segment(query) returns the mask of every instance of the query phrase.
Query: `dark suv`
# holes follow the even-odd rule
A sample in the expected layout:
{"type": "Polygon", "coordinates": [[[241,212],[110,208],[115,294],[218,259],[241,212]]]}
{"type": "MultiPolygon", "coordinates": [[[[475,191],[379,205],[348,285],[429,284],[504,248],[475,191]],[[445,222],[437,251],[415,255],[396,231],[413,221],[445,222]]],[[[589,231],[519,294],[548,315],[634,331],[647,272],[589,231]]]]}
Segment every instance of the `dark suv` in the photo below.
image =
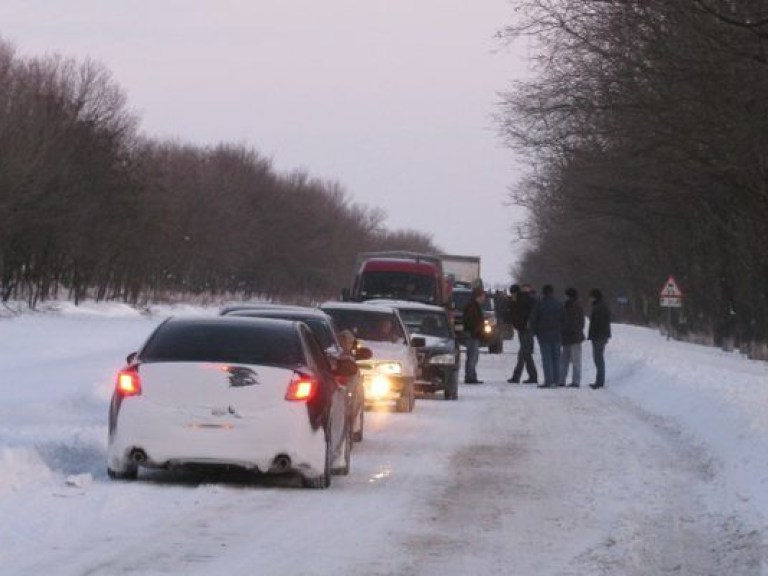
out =
{"type": "MultiPolygon", "coordinates": [[[[484,336],[481,342],[481,346],[487,346],[489,354],[498,354],[503,352],[503,336],[500,323],[498,321],[495,310],[494,299],[488,294],[483,305],[484,321],[484,336]]],[[[454,328],[459,342],[463,344],[466,340],[466,336],[463,331],[463,310],[471,298],[472,290],[468,288],[460,287],[454,287],[452,294],[452,301],[451,308],[453,316],[454,328]]]]}

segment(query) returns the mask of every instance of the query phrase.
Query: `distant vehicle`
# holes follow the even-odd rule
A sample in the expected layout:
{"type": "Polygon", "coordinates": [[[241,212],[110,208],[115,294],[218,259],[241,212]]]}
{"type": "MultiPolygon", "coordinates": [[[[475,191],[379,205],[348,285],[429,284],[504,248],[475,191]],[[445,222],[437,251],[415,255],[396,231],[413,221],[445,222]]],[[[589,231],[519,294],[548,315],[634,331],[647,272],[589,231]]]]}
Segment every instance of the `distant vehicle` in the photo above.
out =
{"type": "Polygon", "coordinates": [[[441,254],[440,258],[442,262],[443,272],[453,286],[469,288],[481,282],[481,272],[480,265],[481,261],[480,257],[476,256],[448,255],[441,254]]]}
{"type": "Polygon", "coordinates": [[[327,302],[319,307],[332,317],[340,330],[350,330],[361,344],[372,351],[372,357],[367,360],[358,360],[357,364],[363,377],[366,404],[370,406],[394,403],[397,412],[411,412],[415,405],[415,383],[418,372],[418,361],[416,349],[425,346],[424,338],[411,337],[397,310],[391,306],[375,305],[363,303],[327,302]]]}
{"type": "Polygon", "coordinates": [[[397,308],[406,326],[412,337],[422,337],[426,344],[416,350],[419,363],[419,371],[416,382],[416,390],[421,393],[432,393],[443,390],[445,400],[458,400],[458,375],[460,367],[460,348],[454,332],[449,314],[444,308],[412,302],[380,300],[367,303],[387,305],[397,308]]]}
{"type": "Polygon", "coordinates": [[[305,488],[325,488],[330,485],[332,473],[347,473],[350,468],[345,389],[337,384],[336,376],[353,374],[357,369],[350,360],[340,358],[334,372],[315,336],[304,323],[268,319],[217,317],[193,319],[169,319],[158,326],[139,351],[128,356],[128,365],[119,372],[110,407],[107,467],[108,475],[114,479],[136,479],[140,468],[213,467],[234,467],[265,474],[298,474],[305,488]]]}
{"type": "MultiPolygon", "coordinates": [[[[485,300],[483,307],[484,319],[484,336],[480,344],[487,347],[490,354],[498,354],[503,352],[503,338],[504,336],[501,324],[498,321],[495,309],[494,299],[489,294],[485,300]]],[[[472,290],[468,288],[454,288],[452,295],[452,310],[454,325],[458,340],[463,344],[466,340],[466,336],[463,331],[463,310],[471,298],[472,290]]]]}
{"type": "MultiPolygon", "coordinates": [[[[345,356],[353,360],[355,359],[347,356],[339,342],[337,330],[332,318],[319,309],[294,306],[283,308],[274,306],[265,308],[240,308],[222,312],[222,315],[244,317],[273,318],[304,322],[315,335],[329,358],[332,368],[336,365],[337,361],[345,356]]],[[[364,435],[364,423],[365,395],[360,374],[356,373],[351,376],[339,378],[339,383],[344,386],[347,392],[348,407],[347,405],[348,424],[353,440],[358,442],[362,440],[364,435]]],[[[357,356],[362,359],[370,358],[372,352],[365,348],[357,348],[357,356]]]]}
{"type": "Polygon", "coordinates": [[[358,302],[376,299],[415,301],[435,305],[447,306],[450,301],[450,286],[443,272],[440,256],[403,251],[361,253],[358,256],[354,278],[351,290],[344,292],[343,299],[358,302]]]}

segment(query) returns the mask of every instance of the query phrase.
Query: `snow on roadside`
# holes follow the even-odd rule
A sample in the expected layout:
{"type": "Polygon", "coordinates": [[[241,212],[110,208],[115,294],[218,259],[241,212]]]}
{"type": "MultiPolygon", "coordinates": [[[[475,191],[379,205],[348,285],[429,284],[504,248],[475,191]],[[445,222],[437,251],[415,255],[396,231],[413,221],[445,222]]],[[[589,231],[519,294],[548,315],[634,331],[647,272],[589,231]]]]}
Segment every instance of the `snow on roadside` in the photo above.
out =
{"type": "MultiPolygon", "coordinates": [[[[115,573],[136,558],[108,563],[114,555],[133,550],[148,573],[157,573],[155,539],[161,544],[190,540],[192,546],[210,543],[200,556],[189,556],[184,545],[163,560],[170,573],[208,573],[208,568],[243,570],[253,558],[251,546],[237,548],[256,516],[286,536],[303,528],[317,551],[326,551],[325,541],[293,520],[305,513],[336,526],[334,536],[357,543],[353,554],[326,558],[329,573],[363,573],[372,558],[378,561],[368,573],[390,574],[393,566],[423,563],[425,575],[435,566],[455,571],[463,537],[483,530],[466,519],[464,502],[477,503],[476,517],[491,514],[487,529],[476,539],[489,553],[464,560],[479,572],[484,572],[509,545],[499,527],[514,528],[512,535],[524,539],[528,520],[535,512],[550,522],[560,522],[561,505],[576,507],[572,538],[563,528],[561,541],[552,542],[553,551],[524,559],[541,570],[527,573],[588,574],[601,561],[620,565],[626,553],[655,555],[654,543],[664,544],[666,525],[689,512],[685,502],[703,503],[700,513],[718,520],[736,512],[749,520],[744,526],[766,526],[768,504],[768,365],[711,348],[666,340],[653,330],[617,325],[607,351],[607,390],[542,391],[504,384],[512,357],[483,355],[480,366],[493,376],[484,387],[470,388],[460,403],[424,402],[412,416],[376,414],[367,420],[369,433],[353,460],[353,474],[336,480],[328,494],[266,489],[250,491],[244,500],[238,486],[195,486],[179,482],[120,485],[105,481],[106,411],[116,370],[166,315],[215,314],[218,309],[189,306],[154,306],[148,314],[102,303],[77,310],[29,314],[0,321],[0,517],[12,519],[0,531],[0,563],[14,574],[30,573],[31,563],[68,566],[66,574],[115,573]],[[687,464],[702,465],[701,498],[686,493],[688,471],[678,477],[653,466],[660,440],[653,434],[624,430],[626,406],[661,429],[670,430],[673,444],[661,462],[677,455],[674,439],[695,452],[687,464]],[[507,465],[525,454],[508,453],[483,437],[474,419],[489,402],[499,403],[500,394],[515,399],[513,413],[502,404],[484,414],[484,426],[519,418],[522,434],[508,447],[540,455],[539,467],[518,469],[507,465]],[[621,502],[638,503],[637,518],[583,557],[585,569],[564,567],[584,543],[599,538],[621,502]],[[568,480],[569,469],[588,464],[608,467],[607,483],[577,489],[569,498],[557,484],[568,480]],[[437,490],[450,470],[451,458],[476,462],[485,482],[498,481],[496,486],[449,484],[445,493],[437,490]],[[583,426],[582,439],[592,434],[594,442],[580,443],[573,449],[557,439],[574,432],[571,422],[583,426]],[[529,499],[502,500],[511,478],[529,499]],[[401,557],[392,533],[412,540],[410,556],[401,557]],[[544,421],[556,407],[572,412],[570,419],[544,421]],[[438,508],[413,508],[414,503],[434,497],[438,508]],[[594,449],[602,437],[621,451],[594,449]],[[553,555],[562,559],[561,572],[551,572],[553,555]],[[115,535],[132,537],[115,552],[115,535]],[[531,418],[532,403],[540,404],[542,419],[531,418]],[[549,503],[539,493],[548,488],[557,496],[549,503]],[[180,516],[187,520],[182,534],[174,535],[180,516]],[[216,533],[211,526],[220,528],[223,511],[228,532],[216,533]],[[494,487],[495,502],[480,488],[494,487]],[[630,482],[623,481],[625,465],[631,469],[630,482]],[[586,530],[581,522],[586,516],[595,521],[586,530]],[[219,550],[222,541],[231,549],[228,556],[219,550]],[[670,485],[680,489],[669,494],[661,489],[670,485]],[[353,559],[352,570],[338,572],[353,559]],[[41,550],[42,559],[25,552],[41,550]],[[421,486],[424,475],[435,482],[421,486]],[[424,526],[412,524],[422,514],[424,526]],[[245,506],[254,516],[238,513],[245,506]],[[445,544],[455,553],[440,552],[445,544]]],[[[284,564],[278,545],[264,534],[259,553],[265,561],[284,564]]],[[[594,374],[587,342],[584,348],[584,383],[594,374]]],[[[685,522],[683,528],[709,524],[694,516],[700,523],[685,522]]],[[[547,534],[531,532],[535,544],[547,534]]],[[[305,559],[306,573],[311,573],[312,561],[305,559]]]]}
{"type": "Polygon", "coordinates": [[[712,464],[718,467],[724,481],[722,497],[726,507],[758,512],[763,518],[768,518],[768,387],[768,363],[747,359],[739,354],[699,345],[667,340],[651,329],[627,326],[615,326],[615,336],[607,349],[608,387],[649,413],[675,423],[683,434],[704,447],[715,459],[712,464]]]}

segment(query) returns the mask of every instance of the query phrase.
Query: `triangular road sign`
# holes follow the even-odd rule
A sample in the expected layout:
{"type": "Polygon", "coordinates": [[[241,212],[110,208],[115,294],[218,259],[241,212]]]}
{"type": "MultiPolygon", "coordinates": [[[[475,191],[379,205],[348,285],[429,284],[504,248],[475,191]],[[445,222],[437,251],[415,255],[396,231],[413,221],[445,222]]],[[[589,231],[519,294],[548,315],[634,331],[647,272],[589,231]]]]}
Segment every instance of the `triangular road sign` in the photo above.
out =
{"type": "Polygon", "coordinates": [[[662,288],[660,294],[661,297],[674,298],[682,298],[683,295],[673,276],[670,276],[662,288]]]}

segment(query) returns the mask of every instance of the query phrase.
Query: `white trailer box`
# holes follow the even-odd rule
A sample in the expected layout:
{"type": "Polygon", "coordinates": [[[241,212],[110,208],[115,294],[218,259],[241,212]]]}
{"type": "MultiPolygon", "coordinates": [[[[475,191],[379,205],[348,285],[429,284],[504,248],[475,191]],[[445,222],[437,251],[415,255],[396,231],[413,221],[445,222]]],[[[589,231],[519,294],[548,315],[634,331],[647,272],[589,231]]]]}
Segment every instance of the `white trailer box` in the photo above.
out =
{"type": "Polygon", "coordinates": [[[480,256],[444,255],[440,255],[443,265],[443,274],[454,282],[465,283],[471,285],[477,284],[481,280],[480,260],[480,256]]]}

